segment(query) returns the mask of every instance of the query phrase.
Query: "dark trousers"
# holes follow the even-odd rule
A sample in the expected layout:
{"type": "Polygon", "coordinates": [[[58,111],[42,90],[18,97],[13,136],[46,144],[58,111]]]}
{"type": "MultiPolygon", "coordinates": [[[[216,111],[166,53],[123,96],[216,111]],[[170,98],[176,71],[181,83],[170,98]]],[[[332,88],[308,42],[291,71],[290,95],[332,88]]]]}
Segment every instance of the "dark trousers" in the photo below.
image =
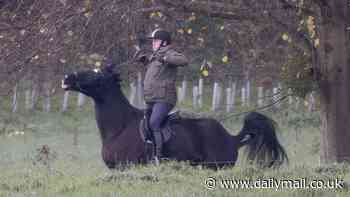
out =
{"type": "Polygon", "coordinates": [[[173,108],[174,107],[172,104],[161,102],[157,102],[153,103],[147,103],[146,110],[147,108],[147,115],[149,118],[149,125],[150,129],[154,132],[160,132],[161,130],[161,125],[166,118],[168,114],[173,108]]]}

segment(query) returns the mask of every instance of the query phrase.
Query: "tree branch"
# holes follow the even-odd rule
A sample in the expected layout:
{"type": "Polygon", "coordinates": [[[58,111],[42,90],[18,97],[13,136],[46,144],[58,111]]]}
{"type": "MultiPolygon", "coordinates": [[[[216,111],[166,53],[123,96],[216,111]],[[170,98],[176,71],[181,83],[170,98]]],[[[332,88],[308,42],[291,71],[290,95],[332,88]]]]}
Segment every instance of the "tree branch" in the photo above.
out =
{"type": "Polygon", "coordinates": [[[164,11],[170,11],[168,10],[174,11],[190,13],[195,12],[204,15],[208,15],[208,14],[212,17],[217,17],[225,19],[234,20],[256,20],[259,18],[254,15],[250,14],[248,9],[241,9],[234,7],[235,6],[219,2],[212,2],[209,4],[202,1],[192,1],[188,3],[179,3],[175,1],[165,0],[160,0],[161,6],[156,6],[147,8],[143,8],[136,10],[141,12],[164,11]]]}
{"type": "Polygon", "coordinates": [[[280,0],[278,1],[282,4],[282,8],[287,9],[285,10],[289,9],[296,10],[301,9],[301,11],[308,15],[315,15],[315,12],[311,10],[310,9],[297,7],[298,6],[291,4],[293,3],[290,3],[286,0],[280,0]]]}

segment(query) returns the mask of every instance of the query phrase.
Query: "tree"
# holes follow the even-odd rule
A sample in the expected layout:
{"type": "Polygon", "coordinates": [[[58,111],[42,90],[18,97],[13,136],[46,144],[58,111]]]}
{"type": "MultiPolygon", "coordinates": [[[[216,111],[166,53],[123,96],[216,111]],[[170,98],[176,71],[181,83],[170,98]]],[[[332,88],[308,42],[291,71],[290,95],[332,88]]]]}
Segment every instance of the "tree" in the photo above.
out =
{"type": "MultiPolygon", "coordinates": [[[[317,83],[321,98],[321,113],[322,119],[321,134],[321,158],[324,163],[345,161],[350,159],[350,132],[346,130],[350,127],[350,121],[346,121],[350,114],[349,68],[350,64],[349,49],[350,13],[348,1],[344,0],[327,1],[323,0],[239,0],[235,1],[221,0],[185,0],[181,1],[165,0],[113,0],[39,1],[1,0],[0,5],[0,51],[2,55],[0,59],[0,77],[5,83],[0,84],[0,91],[4,91],[7,81],[17,81],[28,75],[44,75],[50,81],[54,75],[59,80],[65,71],[80,66],[97,66],[103,58],[111,58],[119,63],[129,59],[135,51],[134,46],[144,44],[143,36],[157,27],[163,27],[172,32],[178,46],[192,57],[194,63],[200,65],[203,59],[208,59],[216,65],[214,77],[223,79],[228,72],[235,73],[242,71],[259,70],[251,74],[260,77],[276,77],[281,66],[291,58],[302,60],[304,67],[300,67],[301,71],[307,69],[306,74],[312,73],[313,81],[317,83]],[[238,65],[244,65],[246,68],[233,68],[238,65]]],[[[128,74],[141,68],[132,65],[124,68],[128,74]]]]}
{"type": "MultiPolygon", "coordinates": [[[[321,99],[321,159],[322,163],[344,162],[350,160],[350,121],[348,120],[350,116],[350,10],[349,0],[336,0],[332,1],[320,0],[298,1],[278,0],[279,4],[273,5],[274,9],[294,11],[294,15],[288,16],[294,19],[299,17],[300,21],[286,20],[279,18],[282,14],[274,15],[273,11],[263,9],[259,9],[264,12],[267,12],[271,20],[282,29],[284,29],[293,35],[293,40],[303,45],[303,49],[311,55],[312,72],[318,85],[321,99]],[[307,29],[304,33],[298,27],[298,22],[303,21],[306,16],[312,21],[314,18],[318,25],[308,24],[307,29]],[[319,33],[319,38],[315,35],[319,33]]],[[[185,11],[198,12],[208,12],[217,17],[230,20],[248,20],[252,21],[256,20],[257,15],[246,12],[242,8],[248,4],[252,5],[252,1],[246,1],[240,5],[238,0],[236,5],[224,3],[216,1],[196,1],[191,3],[186,3],[182,6],[185,11]]],[[[182,7],[173,1],[164,1],[164,5],[177,8],[182,7]]],[[[260,6],[266,2],[260,1],[260,6]]],[[[256,2],[254,8],[259,7],[256,2]]],[[[254,9],[247,9],[251,11],[254,9]]]]}
{"type": "Polygon", "coordinates": [[[350,8],[349,1],[345,0],[334,0],[332,1],[319,1],[320,9],[320,19],[321,25],[320,29],[321,43],[318,53],[319,53],[318,59],[317,70],[319,78],[321,101],[321,117],[322,121],[321,134],[321,158],[324,163],[350,161],[350,123],[349,119],[350,115],[350,32],[350,8]]]}

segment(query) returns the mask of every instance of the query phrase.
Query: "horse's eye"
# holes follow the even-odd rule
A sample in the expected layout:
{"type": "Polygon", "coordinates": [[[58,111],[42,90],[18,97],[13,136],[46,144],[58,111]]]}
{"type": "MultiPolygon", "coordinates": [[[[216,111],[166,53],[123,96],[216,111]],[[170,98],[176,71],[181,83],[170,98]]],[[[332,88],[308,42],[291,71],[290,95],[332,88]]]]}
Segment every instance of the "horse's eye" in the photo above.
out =
{"type": "Polygon", "coordinates": [[[100,69],[96,68],[92,70],[96,73],[100,73],[102,71],[100,69]]]}

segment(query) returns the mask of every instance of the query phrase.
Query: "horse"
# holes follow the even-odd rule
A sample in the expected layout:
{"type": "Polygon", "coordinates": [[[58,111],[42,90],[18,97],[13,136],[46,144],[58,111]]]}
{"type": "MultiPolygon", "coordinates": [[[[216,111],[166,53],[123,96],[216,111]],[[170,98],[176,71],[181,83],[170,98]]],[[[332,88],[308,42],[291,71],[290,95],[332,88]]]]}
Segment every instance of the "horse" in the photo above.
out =
{"type": "MultiPolygon", "coordinates": [[[[210,118],[180,118],[171,122],[171,128],[175,133],[163,146],[162,155],[172,160],[189,162],[193,165],[202,165],[202,166],[215,169],[227,166],[234,166],[238,157],[238,151],[241,147],[245,147],[248,154],[247,158],[251,161],[257,162],[259,165],[268,167],[279,166],[286,161],[288,162],[288,158],[284,149],[278,140],[275,130],[276,125],[275,121],[260,113],[256,112],[251,112],[245,116],[243,126],[238,135],[231,135],[217,120],[210,118]]],[[[102,143],[101,155],[106,166],[111,169],[130,164],[145,164],[149,163],[149,154],[139,131],[139,124],[143,117],[143,111],[132,106],[124,95],[121,89],[121,81],[115,65],[109,65],[96,69],[86,70],[65,75],[62,81],[62,88],[66,91],[74,91],[82,93],[93,99],[96,121],[102,143]]]]}

